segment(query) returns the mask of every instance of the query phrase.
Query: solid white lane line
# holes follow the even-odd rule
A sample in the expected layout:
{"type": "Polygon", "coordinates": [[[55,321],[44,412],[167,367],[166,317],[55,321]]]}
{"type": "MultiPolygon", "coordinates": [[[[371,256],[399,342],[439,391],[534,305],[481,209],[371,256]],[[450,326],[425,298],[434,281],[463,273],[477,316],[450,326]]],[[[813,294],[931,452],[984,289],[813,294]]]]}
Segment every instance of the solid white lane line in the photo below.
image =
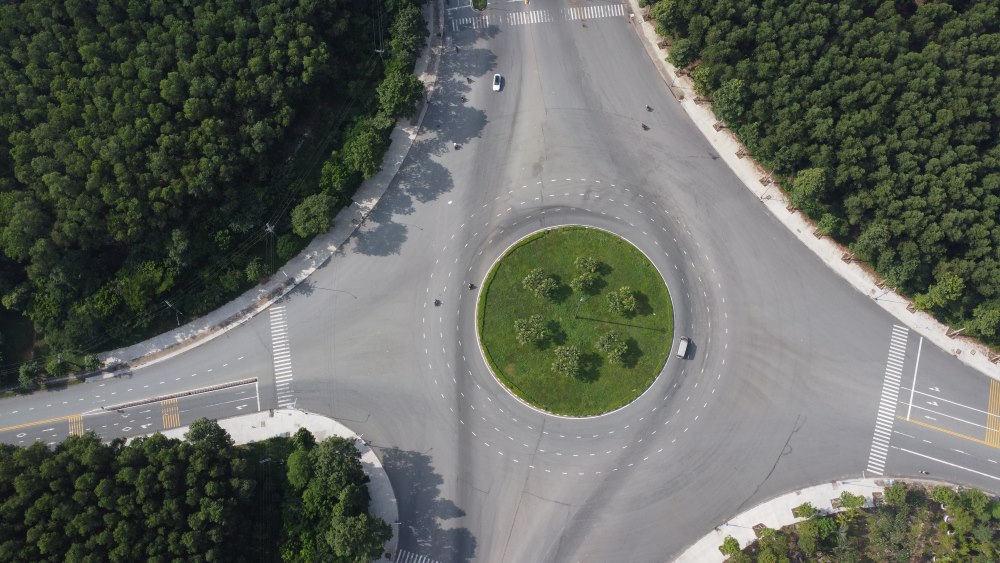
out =
{"type": "Polygon", "coordinates": [[[913,455],[959,469],[961,469],[985,477],[1000,481],[1000,477],[992,475],[969,468],[927,455],[903,448],[893,446],[893,448],[913,455]]]}
{"type": "Polygon", "coordinates": [[[913,404],[914,392],[916,386],[916,382],[917,374],[922,347],[923,338],[921,335],[919,342],[915,368],[914,369],[913,382],[911,386],[911,391],[908,410],[907,411],[907,420],[909,420],[913,404]]]}

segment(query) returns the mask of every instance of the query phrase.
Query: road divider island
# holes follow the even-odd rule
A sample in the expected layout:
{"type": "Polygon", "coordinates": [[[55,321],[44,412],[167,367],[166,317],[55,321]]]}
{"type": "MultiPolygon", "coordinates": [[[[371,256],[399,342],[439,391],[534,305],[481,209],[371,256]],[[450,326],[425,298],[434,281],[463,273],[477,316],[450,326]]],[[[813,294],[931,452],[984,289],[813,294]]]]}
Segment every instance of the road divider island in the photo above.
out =
{"type": "Polygon", "coordinates": [[[571,226],[537,232],[516,243],[497,261],[485,280],[477,309],[477,322],[483,354],[497,379],[519,398],[537,408],[553,414],[581,417],[599,415],[629,404],[651,385],[666,363],[673,336],[673,312],[668,291],[661,274],[638,248],[616,235],[594,228],[571,226]]]}

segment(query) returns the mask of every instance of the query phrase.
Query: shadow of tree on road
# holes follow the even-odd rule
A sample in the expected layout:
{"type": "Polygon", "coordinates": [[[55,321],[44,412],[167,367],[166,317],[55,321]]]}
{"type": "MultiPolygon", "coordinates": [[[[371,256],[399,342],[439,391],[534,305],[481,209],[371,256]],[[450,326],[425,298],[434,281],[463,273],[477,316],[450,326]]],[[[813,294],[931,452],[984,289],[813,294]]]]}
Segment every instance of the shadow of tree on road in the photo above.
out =
{"type": "MultiPolygon", "coordinates": [[[[488,121],[485,111],[462,99],[473,87],[491,89],[489,78],[489,71],[497,65],[495,53],[484,49],[463,49],[459,52],[447,52],[441,63],[436,89],[428,106],[420,132],[407,153],[397,174],[390,182],[388,188],[368,217],[352,236],[352,251],[365,255],[386,256],[398,254],[410,234],[410,228],[421,228],[404,220],[405,216],[413,214],[417,203],[431,202],[456,188],[451,172],[439,159],[454,150],[462,150],[467,143],[480,136],[488,121]]],[[[458,43],[464,47],[471,38],[466,37],[458,43]]],[[[449,47],[454,48],[455,40],[449,39],[449,47]]]]}
{"type": "Polygon", "coordinates": [[[462,527],[442,528],[443,521],[464,516],[465,512],[449,500],[440,498],[440,486],[444,481],[431,467],[430,458],[422,453],[397,449],[383,450],[382,462],[397,495],[400,521],[400,548],[443,562],[466,562],[474,560],[477,542],[467,528],[462,527]]]}

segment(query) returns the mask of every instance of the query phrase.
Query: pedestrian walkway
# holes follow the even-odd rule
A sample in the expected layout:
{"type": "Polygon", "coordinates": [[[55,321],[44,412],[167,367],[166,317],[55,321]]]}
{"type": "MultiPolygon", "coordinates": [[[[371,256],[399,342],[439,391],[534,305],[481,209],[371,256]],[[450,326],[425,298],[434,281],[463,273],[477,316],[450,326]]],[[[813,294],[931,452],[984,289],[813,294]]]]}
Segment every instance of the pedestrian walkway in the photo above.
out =
{"type": "Polygon", "coordinates": [[[451,18],[450,22],[452,31],[457,31],[465,29],[483,29],[493,25],[497,26],[502,25],[515,26],[533,24],[550,23],[558,20],[577,21],[626,16],[626,10],[623,4],[574,7],[561,9],[556,12],[543,9],[531,9],[495,14],[488,14],[451,18]]]}
{"type": "Polygon", "coordinates": [[[553,21],[553,15],[547,10],[530,10],[532,11],[514,12],[507,14],[506,23],[512,26],[539,23],[548,23],[553,21]]]}
{"type": "Polygon", "coordinates": [[[613,17],[625,17],[625,6],[622,4],[612,4],[608,5],[577,7],[568,8],[562,10],[566,19],[573,21],[578,20],[588,20],[613,17]]]}
{"type": "Polygon", "coordinates": [[[891,333],[890,345],[885,372],[874,434],[867,467],[867,471],[875,475],[883,475],[889,444],[891,437],[901,380],[903,364],[907,347],[908,329],[898,325],[893,325],[891,333]]]}
{"type": "Polygon", "coordinates": [[[275,305],[270,308],[270,325],[272,341],[272,354],[274,370],[275,392],[278,408],[294,404],[293,375],[290,345],[287,332],[288,328],[286,309],[285,305],[275,305]]]}
{"type": "Polygon", "coordinates": [[[667,51],[658,46],[659,38],[655,31],[656,20],[642,18],[646,11],[639,7],[636,0],[628,0],[629,19],[668,88],[694,123],[738,178],[782,224],[832,270],[904,324],[954,356],[967,365],[995,379],[1000,379],[1000,357],[996,358],[997,363],[991,362],[991,351],[972,339],[958,335],[927,313],[917,312],[906,298],[885,286],[883,282],[866,269],[843,247],[828,237],[816,235],[816,226],[794,207],[780,189],[775,188],[770,174],[745,155],[743,148],[733,134],[717,119],[709,105],[695,93],[690,77],[678,75],[676,69],[666,62],[667,51]]]}
{"type": "MultiPolygon", "coordinates": [[[[385,552],[393,554],[398,544],[397,527],[391,525],[398,522],[398,510],[396,498],[388,477],[379,458],[366,442],[351,430],[335,420],[315,414],[293,409],[283,409],[244,415],[218,420],[218,424],[229,433],[237,445],[280,436],[291,436],[301,428],[307,428],[319,442],[334,435],[354,440],[355,446],[361,454],[362,467],[370,480],[367,486],[371,497],[370,512],[393,527],[394,536],[386,543],[385,552]]],[[[161,432],[165,437],[182,439],[188,430],[186,426],[161,432]]],[[[391,560],[383,558],[379,562],[387,562],[391,560]]]]}
{"type": "Polygon", "coordinates": [[[745,547],[757,539],[753,527],[762,524],[769,528],[776,529],[802,520],[791,515],[793,508],[808,502],[821,512],[832,513],[841,511],[833,507],[832,501],[839,498],[844,491],[866,497],[866,507],[871,507],[873,502],[873,493],[880,493],[892,481],[879,479],[840,480],[788,493],[763,503],[734,517],[717,527],[685,550],[675,561],[679,563],[712,563],[721,562],[726,559],[719,550],[726,536],[732,536],[739,541],[741,547],[745,547]]]}
{"type": "Polygon", "coordinates": [[[395,559],[396,563],[441,563],[439,561],[401,549],[398,551],[395,559]]]}
{"type": "Polygon", "coordinates": [[[451,19],[451,25],[452,31],[457,31],[461,29],[484,29],[490,26],[490,19],[489,15],[484,15],[480,16],[476,16],[451,19]]]}
{"type": "MultiPolygon", "coordinates": [[[[266,309],[321,267],[350,237],[375,206],[397,173],[421,128],[427,108],[425,104],[416,120],[400,120],[391,134],[391,139],[380,170],[375,176],[363,183],[353,198],[355,204],[343,209],[334,219],[334,226],[329,232],[318,236],[296,257],[280,268],[270,279],[215,310],[177,329],[130,346],[97,355],[105,365],[127,365],[131,370],[162,361],[216,338],[243,324],[266,309]]],[[[436,90],[437,75],[442,49],[442,31],[444,24],[444,13],[438,0],[424,5],[423,12],[430,29],[428,43],[417,60],[414,72],[424,84],[427,100],[433,99],[436,90]]]]}

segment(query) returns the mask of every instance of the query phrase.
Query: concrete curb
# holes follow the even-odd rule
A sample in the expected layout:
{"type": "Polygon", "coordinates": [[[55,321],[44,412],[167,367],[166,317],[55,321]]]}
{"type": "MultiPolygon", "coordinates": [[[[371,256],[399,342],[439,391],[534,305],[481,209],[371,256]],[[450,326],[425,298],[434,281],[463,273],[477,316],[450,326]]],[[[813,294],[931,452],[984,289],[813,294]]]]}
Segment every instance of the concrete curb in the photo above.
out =
{"type": "MultiPolygon", "coordinates": [[[[352,439],[361,455],[362,466],[370,481],[367,486],[371,497],[370,512],[393,527],[393,535],[385,546],[385,552],[394,556],[398,547],[398,527],[392,526],[399,521],[397,501],[390,481],[380,459],[364,440],[347,427],[335,420],[312,413],[288,409],[268,412],[259,412],[218,420],[218,424],[230,434],[236,444],[244,444],[273,437],[294,435],[300,428],[307,428],[318,441],[334,436],[352,439]]],[[[179,427],[161,432],[168,438],[182,439],[189,427],[179,427]]],[[[385,563],[393,559],[381,558],[385,563]]]]}
{"type": "MultiPolygon", "coordinates": [[[[421,128],[429,104],[424,103],[416,121],[399,120],[390,137],[390,147],[385,154],[380,171],[372,178],[361,185],[354,196],[352,205],[343,209],[334,219],[334,226],[328,233],[318,236],[296,257],[280,268],[270,279],[215,310],[175,330],[159,335],[137,344],[98,354],[99,359],[106,365],[124,364],[131,369],[137,369],[163,361],[210,341],[245,323],[283,297],[329,260],[366,220],[398,172],[421,128]]],[[[430,2],[424,6],[425,19],[430,23],[428,44],[415,64],[415,73],[425,85],[426,92],[425,99],[430,100],[437,88],[437,73],[443,48],[443,36],[438,36],[444,25],[444,11],[438,2],[430,2]]]]}
{"type": "Polygon", "coordinates": [[[886,288],[884,282],[851,258],[848,250],[826,237],[817,237],[815,227],[807,217],[791,206],[785,194],[772,183],[769,171],[763,169],[748,157],[742,158],[736,155],[742,147],[732,133],[724,127],[716,131],[715,124],[719,122],[708,104],[696,103],[693,84],[689,78],[681,76],[666,60],[667,51],[658,47],[654,24],[641,17],[646,12],[638,6],[637,0],[627,0],[631,11],[630,20],[647,53],[654,62],[666,85],[688,115],[734,173],[776,218],[831,269],[901,322],[972,368],[994,379],[1000,380],[1000,365],[990,361],[991,351],[984,345],[971,338],[956,335],[949,327],[939,322],[926,312],[910,312],[911,302],[890,288],[886,288]]]}

